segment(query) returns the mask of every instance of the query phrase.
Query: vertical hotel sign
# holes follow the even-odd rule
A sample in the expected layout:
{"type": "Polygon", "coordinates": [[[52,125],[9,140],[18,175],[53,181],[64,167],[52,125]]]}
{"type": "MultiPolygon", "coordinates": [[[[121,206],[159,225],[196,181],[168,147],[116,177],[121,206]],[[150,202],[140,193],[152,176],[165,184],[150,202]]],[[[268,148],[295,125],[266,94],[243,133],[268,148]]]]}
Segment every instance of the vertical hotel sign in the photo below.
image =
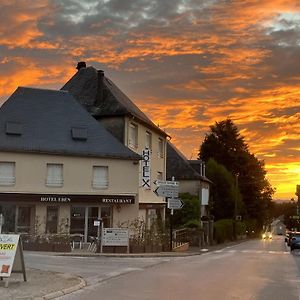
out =
{"type": "Polygon", "coordinates": [[[142,169],[142,182],[141,184],[144,189],[151,189],[151,163],[150,159],[151,155],[150,150],[149,148],[145,148],[142,152],[142,161],[141,165],[142,169]]]}

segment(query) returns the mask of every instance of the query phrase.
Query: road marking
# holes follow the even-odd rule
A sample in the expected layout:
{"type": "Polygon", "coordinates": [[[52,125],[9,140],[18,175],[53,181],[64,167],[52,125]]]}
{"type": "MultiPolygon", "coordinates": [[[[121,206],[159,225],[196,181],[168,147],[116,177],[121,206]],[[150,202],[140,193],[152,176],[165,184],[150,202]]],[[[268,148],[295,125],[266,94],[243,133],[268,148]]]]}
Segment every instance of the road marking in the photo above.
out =
{"type": "Polygon", "coordinates": [[[221,250],[216,250],[212,252],[215,253],[226,253],[224,252],[231,253],[243,253],[260,254],[290,254],[290,252],[286,251],[280,251],[268,250],[262,251],[264,250],[231,250],[223,249],[221,250]]]}

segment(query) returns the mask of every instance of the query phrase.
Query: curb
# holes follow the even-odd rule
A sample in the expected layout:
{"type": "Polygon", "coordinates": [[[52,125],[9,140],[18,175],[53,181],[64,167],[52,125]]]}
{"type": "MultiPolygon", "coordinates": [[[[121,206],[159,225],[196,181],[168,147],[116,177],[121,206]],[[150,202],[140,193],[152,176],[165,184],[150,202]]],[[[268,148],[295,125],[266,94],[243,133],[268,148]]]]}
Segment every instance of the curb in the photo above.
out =
{"type": "Polygon", "coordinates": [[[72,293],[85,287],[86,285],[86,283],[84,279],[80,277],[77,277],[80,279],[80,283],[74,286],[50,293],[42,296],[33,298],[33,300],[49,300],[72,293]]]}
{"type": "Polygon", "coordinates": [[[110,257],[129,258],[139,258],[166,257],[185,257],[190,256],[201,255],[203,251],[202,251],[197,252],[183,253],[182,254],[174,252],[175,253],[165,253],[147,254],[143,253],[129,254],[113,254],[115,253],[107,254],[95,254],[75,253],[70,254],[66,253],[62,253],[54,255],[56,256],[77,257],[110,257]]]}

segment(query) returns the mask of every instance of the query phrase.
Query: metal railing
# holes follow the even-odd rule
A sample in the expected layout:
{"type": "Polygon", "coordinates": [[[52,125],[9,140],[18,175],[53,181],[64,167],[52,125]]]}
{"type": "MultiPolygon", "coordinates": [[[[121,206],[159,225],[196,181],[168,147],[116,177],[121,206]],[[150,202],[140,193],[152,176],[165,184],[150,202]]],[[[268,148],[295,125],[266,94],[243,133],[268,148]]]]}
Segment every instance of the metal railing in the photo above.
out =
{"type": "Polygon", "coordinates": [[[186,244],[188,244],[188,240],[187,231],[186,229],[178,229],[173,231],[173,237],[172,248],[175,249],[182,246],[186,244]]]}

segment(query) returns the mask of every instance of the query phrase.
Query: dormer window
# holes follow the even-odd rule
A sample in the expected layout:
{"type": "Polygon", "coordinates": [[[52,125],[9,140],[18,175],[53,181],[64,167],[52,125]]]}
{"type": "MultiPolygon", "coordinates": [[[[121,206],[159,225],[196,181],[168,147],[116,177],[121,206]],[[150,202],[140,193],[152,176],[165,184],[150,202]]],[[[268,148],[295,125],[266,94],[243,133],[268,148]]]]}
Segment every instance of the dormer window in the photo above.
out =
{"type": "Polygon", "coordinates": [[[6,122],[6,126],[5,131],[6,129],[6,134],[11,135],[22,135],[23,133],[23,124],[15,122],[6,122]]]}
{"type": "Polygon", "coordinates": [[[88,136],[87,137],[88,131],[86,127],[72,127],[71,131],[72,137],[75,141],[76,140],[86,141],[88,136]]]}

